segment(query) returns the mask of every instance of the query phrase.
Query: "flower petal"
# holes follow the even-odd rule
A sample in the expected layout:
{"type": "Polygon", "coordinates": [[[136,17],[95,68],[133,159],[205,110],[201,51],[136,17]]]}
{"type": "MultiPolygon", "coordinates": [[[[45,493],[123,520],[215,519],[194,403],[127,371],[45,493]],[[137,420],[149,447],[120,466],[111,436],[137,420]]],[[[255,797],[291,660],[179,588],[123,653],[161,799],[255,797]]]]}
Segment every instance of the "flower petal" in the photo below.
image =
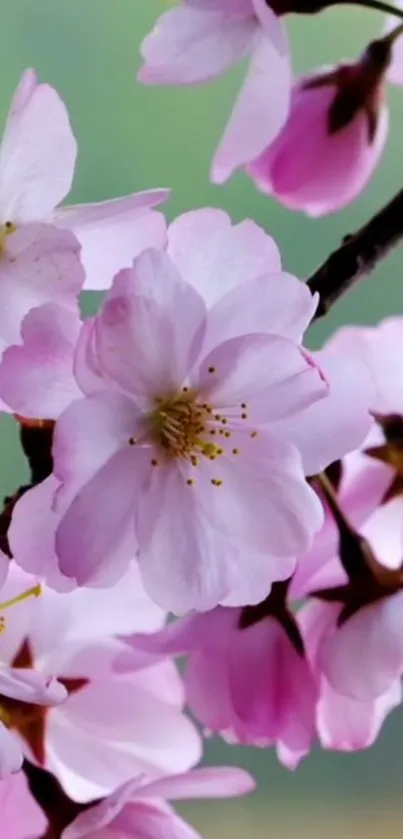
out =
{"type": "Polygon", "coordinates": [[[180,7],[169,11],[160,16],[154,29],[144,40],[141,47],[141,53],[145,63],[138,73],[138,80],[147,84],[193,84],[211,79],[219,75],[241,58],[249,48],[256,26],[252,14],[244,15],[237,14],[233,16],[224,10],[210,10],[181,3],[180,7]]]}
{"type": "Polygon", "coordinates": [[[53,88],[46,84],[36,84],[29,70],[22,78],[11,107],[0,152],[0,213],[2,222],[9,220],[18,225],[45,219],[64,198],[70,189],[74,173],[77,148],[65,105],[53,88]]]}
{"type": "Polygon", "coordinates": [[[134,258],[142,251],[150,247],[163,248],[166,240],[166,222],[162,213],[150,211],[152,207],[169,198],[169,190],[150,190],[150,191],[93,204],[62,207],[54,215],[56,226],[72,230],[82,245],[82,261],[86,275],[85,288],[89,289],[102,290],[110,287],[114,275],[123,268],[131,266],[134,258]]]}
{"type": "Polygon", "coordinates": [[[203,361],[198,372],[197,383],[208,402],[231,422],[235,420],[238,427],[243,425],[253,428],[261,423],[274,422],[292,415],[327,395],[328,388],[320,370],[300,347],[289,340],[277,335],[253,334],[229,339],[214,349],[203,361]]]}
{"type": "Polygon", "coordinates": [[[7,349],[0,363],[0,395],[13,411],[25,417],[56,419],[67,406],[81,395],[73,374],[73,354],[81,323],[78,313],[56,304],[50,303],[31,310],[25,317],[21,326],[22,345],[16,345],[7,349]]]}
{"type": "Polygon", "coordinates": [[[268,273],[277,273],[281,271],[281,260],[278,248],[274,241],[263,229],[249,219],[233,225],[229,216],[224,211],[214,208],[205,208],[181,214],[169,227],[167,251],[183,278],[195,288],[203,298],[208,308],[237,286],[268,273]]]}
{"type": "Polygon", "coordinates": [[[280,19],[273,15],[273,33],[271,38],[264,32],[257,30],[248,74],[234,107],[232,114],[217,151],[213,163],[211,177],[214,183],[222,183],[228,179],[235,169],[255,159],[275,138],[284,124],[289,110],[291,87],[291,72],[287,41],[284,25],[280,19]]]}
{"type": "Polygon", "coordinates": [[[171,775],[140,787],[138,793],[141,798],[151,796],[159,797],[170,800],[180,800],[204,798],[217,798],[237,796],[245,794],[253,790],[255,786],[254,780],[248,772],[234,767],[204,767],[199,769],[195,769],[180,775],[171,775]]]}
{"type": "Polygon", "coordinates": [[[122,271],[115,279],[113,287],[107,297],[96,323],[97,336],[96,343],[100,369],[122,388],[136,397],[154,398],[163,395],[182,384],[196,356],[203,336],[200,328],[204,323],[205,311],[203,300],[193,288],[182,280],[175,267],[167,255],[156,250],[149,249],[141,254],[135,261],[132,271],[122,271]],[[198,331],[200,335],[195,341],[198,331]]]}

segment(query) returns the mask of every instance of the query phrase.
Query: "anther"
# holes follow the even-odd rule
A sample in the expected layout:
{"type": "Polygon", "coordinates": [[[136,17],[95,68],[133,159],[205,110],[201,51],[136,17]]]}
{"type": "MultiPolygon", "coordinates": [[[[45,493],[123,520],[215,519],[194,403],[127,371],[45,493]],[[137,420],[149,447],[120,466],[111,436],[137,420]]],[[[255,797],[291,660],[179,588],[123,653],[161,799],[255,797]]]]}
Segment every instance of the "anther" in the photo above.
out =
{"type": "Polygon", "coordinates": [[[247,408],[247,404],[245,403],[241,403],[241,407],[242,409],[246,409],[247,408]]]}
{"type": "Polygon", "coordinates": [[[210,366],[208,369],[208,373],[210,374],[214,374],[216,372],[216,368],[214,366],[210,366]]]}
{"type": "Polygon", "coordinates": [[[232,450],[232,454],[234,455],[238,455],[240,452],[241,451],[237,448],[235,448],[232,450]]]}
{"type": "Polygon", "coordinates": [[[241,414],[241,418],[245,420],[246,419],[248,418],[247,412],[246,414],[245,412],[241,414]]]}
{"type": "Polygon", "coordinates": [[[129,440],[129,445],[131,445],[131,446],[136,444],[136,438],[134,437],[130,437],[129,440]]]}
{"type": "Polygon", "coordinates": [[[256,438],[258,436],[258,432],[256,431],[252,431],[250,435],[251,438],[256,438]]]}
{"type": "Polygon", "coordinates": [[[190,478],[186,480],[186,484],[189,486],[190,486],[194,485],[195,481],[195,480],[190,478]]]}
{"type": "Polygon", "coordinates": [[[154,468],[154,466],[158,466],[158,460],[154,458],[152,459],[151,460],[151,464],[154,468]]]}

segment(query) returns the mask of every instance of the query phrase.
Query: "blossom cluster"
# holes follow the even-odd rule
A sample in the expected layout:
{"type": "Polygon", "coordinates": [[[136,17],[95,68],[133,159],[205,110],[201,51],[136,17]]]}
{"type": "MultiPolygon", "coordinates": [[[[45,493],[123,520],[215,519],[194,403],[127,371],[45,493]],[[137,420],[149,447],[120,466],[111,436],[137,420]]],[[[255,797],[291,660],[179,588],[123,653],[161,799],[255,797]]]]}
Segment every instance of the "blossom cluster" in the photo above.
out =
{"type": "MultiPolygon", "coordinates": [[[[308,284],[287,272],[274,239],[250,218],[235,224],[223,210],[208,207],[186,212],[169,223],[161,209],[170,190],[156,189],[95,204],[61,206],[73,183],[77,146],[67,110],[56,90],[26,70],[12,99],[0,149],[0,410],[13,417],[30,471],[29,481],[6,499],[0,517],[0,826],[6,839],[132,839],[197,839],[197,834],[171,809],[170,800],[243,795],[254,788],[249,774],[235,767],[201,767],[204,736],[218,736],[228,743],[276,749],[279,762],[294,770],[318,742],[323,749],[354,751],[372,746],[388,714],[402,702],[403,646],[403,379],[399,360],[403,338],[403,316],[394,316],[373,327],[344,327],[316,352],[303,343],[320,301],[308,284]],[[84,319],[80,305],[85,290],[102,291],[97,313],[84,319]]],[[[241,165],[261,188],[291,208],[317,215],[340,208],[363,189],[383,148],[387,123],[383,94],[384,78],[401,83],[400,27],[387,22],[384,36],[370,45],[357,63],[317,72],[292,86],[284,14],[298,10],[285,0],[186,0],[165,12],[143,44],[140,80],[148,84],[193,84],[215,77],[247,52],[252,56],[248,76],[213,163],[213,177],[221,182],[241,165]]]]}

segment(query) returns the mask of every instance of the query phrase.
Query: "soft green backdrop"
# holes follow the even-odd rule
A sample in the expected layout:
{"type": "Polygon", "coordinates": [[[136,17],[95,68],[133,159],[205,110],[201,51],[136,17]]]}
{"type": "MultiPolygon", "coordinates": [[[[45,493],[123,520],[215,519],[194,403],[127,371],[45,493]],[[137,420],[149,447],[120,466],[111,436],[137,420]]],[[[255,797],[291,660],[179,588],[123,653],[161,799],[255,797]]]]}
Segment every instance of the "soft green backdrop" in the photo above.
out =
{"type": "MultiPolygon", "coordinates": [[[[166,4],[159,0],[0,0],[0,119],[5,116],[9,98],[23,68],[33,65],[41,78],[53,84],[66,101],[81,150],[72,201],[92,201],[150,187],[170,186],[174,194],[166,209],[170,217],[188,209],[209,204],[227,209],[235,220],[250,216],[266,228],[279,241],[286,267],[302,277],[310,273],[344,235],[366,220],[402,183],[403,91],[390,90],[392,132],[384,159],[371,184],[360,199],[342,213],[314,222],[298,214],[290,214],[257,192],[244,175],[238,175],[224,188],[213,187],[208,180],[209,164],[243,71],[238,69],[211,86],[185,89],[155,89],[138,86],[135,81],[139,43],[166,4]]],[[[255,798],[232,804],[208,804],[189,810],[208,837],[247,833],[287,837],[296,833],[314,836],[377,837],[401,835],[399,797],[402,784],[403,709],[388,722],[377,746],[368,753],[352,756],[314,753],[295,775],[279,767],[272,752],[227,749],[221,744],[210,744],[207,755],[211,760],[238,762],[256,771],[261,790],[255,798]]],[[[332,11],[310,20],[291,19],[290,28],[297,71],[356,55],[381,26],[381,16],[351,7],[342,12],[332,11]]],[[[374,322],[386,314],[403,311],[403,252],[394,254],[360,287],[351,292],[311,334],[314,345],[339,324],[347,322],[374,322]]],[[[5,421],[0,438],[0,490],[4,493],[16,487],[25,471],[12,424],[5,421]]]]}

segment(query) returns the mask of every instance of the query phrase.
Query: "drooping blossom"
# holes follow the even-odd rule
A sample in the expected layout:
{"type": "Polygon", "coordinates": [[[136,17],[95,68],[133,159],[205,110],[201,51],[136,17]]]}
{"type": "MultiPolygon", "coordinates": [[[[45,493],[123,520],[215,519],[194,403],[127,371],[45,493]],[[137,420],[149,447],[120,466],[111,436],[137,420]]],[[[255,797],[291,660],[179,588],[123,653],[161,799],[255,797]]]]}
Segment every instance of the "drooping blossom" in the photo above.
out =
{"type": "Polygon", "coordinates": [[[325,609],[322,604],[312,602],[299,612],[299,622],[312,669],[317,680],[318,700],[316,710],[316,729],[322,748],[340,751],[355,751],[368,748],[376,741],[385,720],[389,713],[402,702],[402,687],[399,679],[395,679],[385,691],[378,696],[362,701],[339,693],[328,680],[321,667],[317,657],[317,649],[322,640],[323,632],[332,616],[329,607],[325,609]]]}
{"type": "Polygon", "coordinates": [[[290,59],[285,27],[266,0],[183,0],[177,8],[170,9],[161,15],[152,31],[142,43],[141,52],[144,62],[137,76],[141,82],[154,85],[188,85],[208,82],[220,75],[246,55],[251,56],[248,73],[215,156],[212,168],[213,181],[220,183],[226,180],[236,168],[254,159],[274,138],[282,126],[288,113],[291,84],[290,59]]]}
{"type": "MultiPolygon", "coordinates": [[[[282,578],[281,558],[294,556],[299,547],[308,546],[321,521],[321,505],[305,481],[299,451],[276,430],[283,417],[289,417],[326,395],[327,385],[315,363],[296,342],[277,334],[255,331],[228,337],[227,318],[223,299],[207,313],[203,298],[182,278],[164,253],[150,250],[136,259],[133,270],[118,274],[97,318],[85,325],[77,366],[78,382],[89,396],[72,404],[58,420],[55,431],[55,476],[61,484],[55,505],[63,515],[55,536],[61,571],[84,585],[107,574],[136,550],[146,588],[157,602],[172,610],[205,609],[226,597],[239,577],[246,549],[271,571],[272,579],[282,578]],[[102,389],[94,387],[101,371],[102,389]]],[[[252,303],[247,282],[234,290],[238,301],[253,325],[252,303]]],[[[256,298],[256,318],[259,323],[261,302],[256,298]]]]}
{"type": "MultiPolygon", "coordinates": [[[[315,713],[318,694],[312,672],[304,654],[303,645],[297,622],[287,608],[285,600],[288,583],[276,583],[265,601],[255,606],[242,609],[217,607],[213,611],[180,619],[159,632],[145,636],[134,636],[129,642],[136,655],[139,648],[158,655],[186,655],[185,687],[187,701],[193,713],[208,731],[219,734],[229,742],[263,747],[276,746],[278,757],[288,768],[295,769],[299,762],[310,750],[315,733],[315,713]]],[[[121,667],[130,666],[130,653],[121,658],[121,667]]]]}
{"type": "MultiPolygon", "coordinates": [[[[156,663],[143,653],[124,674],[115,671],[115,662],[121,656],[124,644],[118,637],[132,632],[136,626],[148,631],[161,627],[165,615],[144,595],[136,567],[133,563],[119,585],[104,592],[84,590],[62,595],[45,588],[37,599],[27,602],[25,610],[10,609],[7,615],[7,630],[1,637],[2,660],[13,669],[4,672],[10,673],[24,685],[25,668],[32,666],[46,684],[49,672],[56,675],[66,698],[63,705],[47,709],[33,707],[27,687],[24,695],[9,691],[0,701],[6,723],[8,737],[17,737],[25,757],[54,773],[68,794],[77,801],[86,801],[107,794],[136,774],[144,774],[151,779],[165,773],[188,770],[200,758],[200,739],[195,729],[182,713],[184,698],[180,677],[171,662],[156,663]],[[22,698],[26,704],[14,700],[22,698]]],[[[4,591],[12,597],[16,586],[31,579],[16,567],[11,569],[4,591]]],[[[1,682],[0,693],[5,693],[1,682]]]]}
{"type": "Polygon", "coordinates": [[[254,781],[248,773],[240,769],[223,767],[211,768],[206,767],[182,774],[163,777],[150,783],[141,779],[131,781],[114,792],[110,797],[79,815],[75,820],[62,834],[62,839],[104,839],[117,836],[121,839],[132,839],[139,836],[147,836],[147,839],[159,839],[162,835],[168,839],[199,839],[199,834],[177,815],[167,800],[180,800],[206,798],[223,798],[244,795],[254,789],[254,781]]]}
{"type": "Polygon", "coordinates": [[[325,69],[297,80],[293,89],[288,119],[279,135],[246,169],[256,184],[264,192],[273,196],[288,208],[303,211],[311,216],[319,216],[338,210],[350,202],[363,190],[373,173],[385,146],[388,130],[388,112],[385,100],[384,81],[391,54],[391,46],[387,39],[372,42],[358,62],[325,69]]]}
{"type": "Polygon", "coordinates": [[[82,260],[86,273],[87,288],[105,288],[115,272],[126,265],[146,246],[163,246],[165,234],[165,223],[162,214],[151,211],[153,207],[166,199],[169,194],[167,190],[153,190],[99,203],[58,208],[71,188],[77,152],[77,147],[65,105],[51,85],[38,83],[34,70],[27,70],[22,76],[10,106],[0,150],[0,240],[2,245],[11,231],[20,230],[30,223],[48,222],[73,231],[82,245],[82,260]]]}
{"type": "Polygon", "coordinates": [[[44,835],[47,828],[47,821],[42,811],[33,798],[29,791],[27,782],[23,772],[18,772],[0,781],[0,822],[3,835],[6,839],[38,839],[44,835]]]}

